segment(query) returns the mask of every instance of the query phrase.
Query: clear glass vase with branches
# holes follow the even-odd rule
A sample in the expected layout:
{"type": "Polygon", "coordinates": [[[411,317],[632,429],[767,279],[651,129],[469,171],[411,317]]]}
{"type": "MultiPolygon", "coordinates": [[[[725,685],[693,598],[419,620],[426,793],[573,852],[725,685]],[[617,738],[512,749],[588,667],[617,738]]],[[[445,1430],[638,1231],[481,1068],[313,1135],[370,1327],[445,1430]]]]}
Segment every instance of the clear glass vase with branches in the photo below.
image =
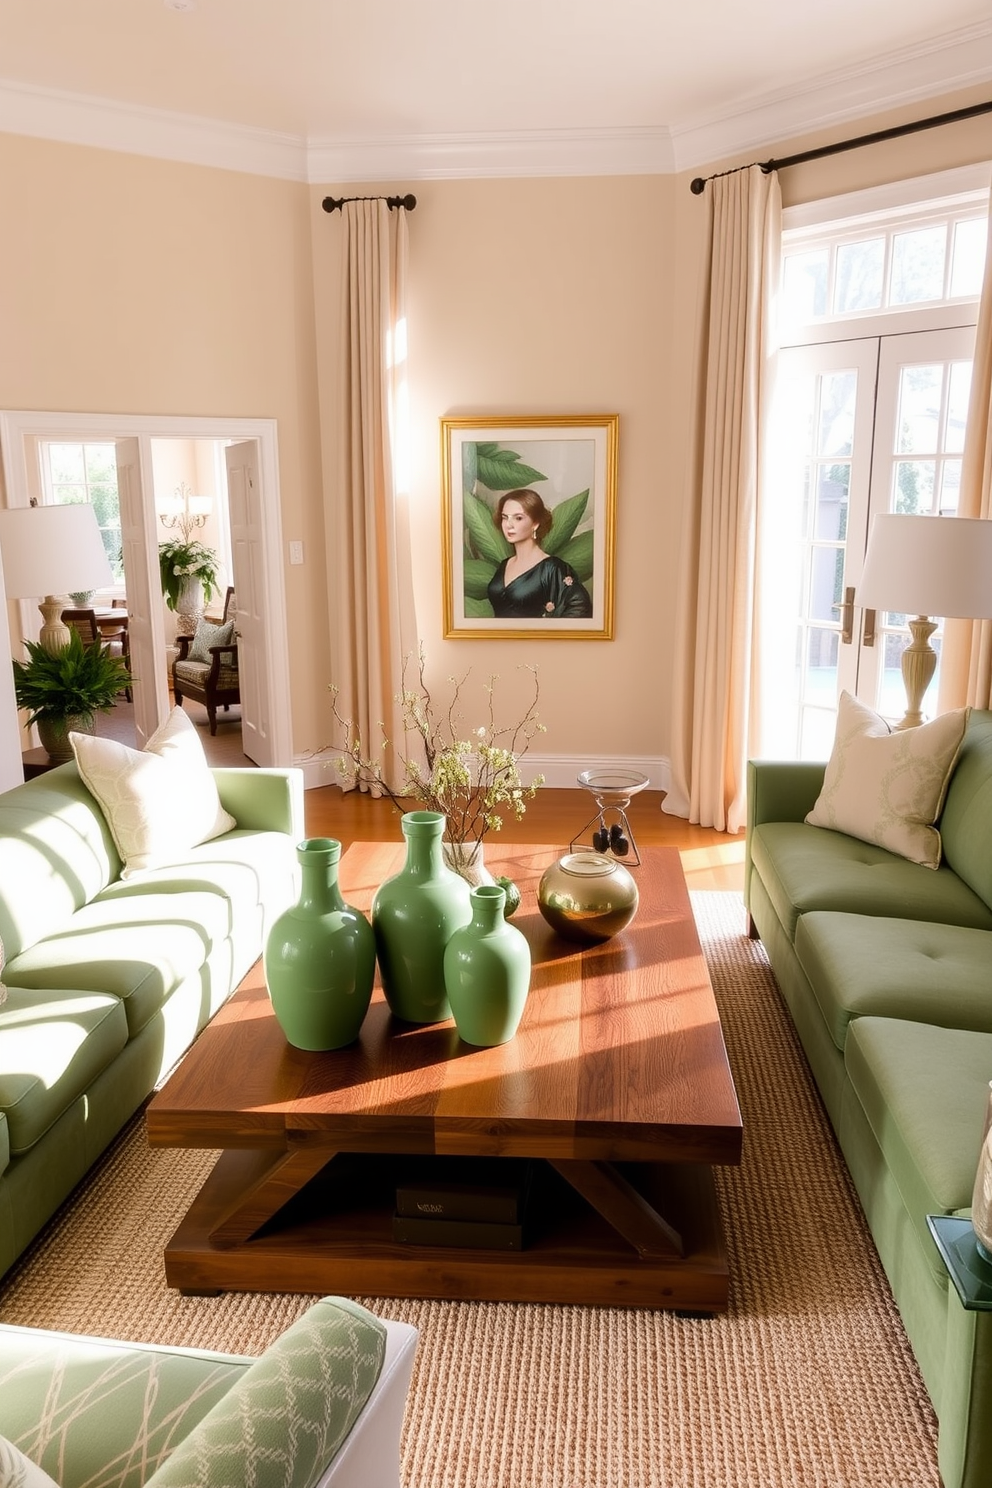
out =
{"type": "Polygon", "coordinates": [[[345,788],[358,787],[389,798],[399,810],[420,809],[442,813],[446,819],[444,847],[448,864],[471,881],[485,877],[481,847],[487,834],[501,829],[506,815],[521,819],[545,779],[538,774],[525,784],[518,768],[534,737],[546,730],[537,713],[540,692],[537,668],[524,667],[533,677],[533,694],[518,722],[506,724],[497,723],[495,695],[497,676],[490,676],[483,686],[486,696],[482,719],[470,729],[463,726],[464,691],[469,673],[460,678],[449,677],[450,695],[447,704],[439,704],[426,681],[425,656],[420,651],[415,686],[408,685],[409,657],[404,667],[402,693],[398,694],[404,729],[403,745],[394,745],[397,778],[387,779],[383,760],[390,743],[383,724],[378,752],[371,751],[353,720],[341,716],[336,688],[332,687],[332,711],[344,737],[336,763],[345,788]]]}

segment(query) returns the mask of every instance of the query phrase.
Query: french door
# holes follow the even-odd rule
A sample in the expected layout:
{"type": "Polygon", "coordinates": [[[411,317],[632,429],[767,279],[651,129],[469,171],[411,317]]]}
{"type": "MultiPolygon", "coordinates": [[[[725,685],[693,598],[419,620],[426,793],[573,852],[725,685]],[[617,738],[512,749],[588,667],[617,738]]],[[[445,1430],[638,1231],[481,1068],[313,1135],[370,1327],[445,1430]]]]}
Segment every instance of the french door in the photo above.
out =
{"type": "MultiPolygon", "coordinates": [[[[876,512],[954,513],[957,505],[975,329],[973,325],[789,348],[780,354],[780,390],[771,443],[773,476],[760,530],[762,753],[801,758],[826,758],[832,745],[838,696],[844,688],[887,716],[898,717],[905,710],[899,658],[910,639],[903,615],[864,611],[857,598],[870,524],[876,512]]],[[[931,641],[939,652],[940,629],[931,641]]]]}

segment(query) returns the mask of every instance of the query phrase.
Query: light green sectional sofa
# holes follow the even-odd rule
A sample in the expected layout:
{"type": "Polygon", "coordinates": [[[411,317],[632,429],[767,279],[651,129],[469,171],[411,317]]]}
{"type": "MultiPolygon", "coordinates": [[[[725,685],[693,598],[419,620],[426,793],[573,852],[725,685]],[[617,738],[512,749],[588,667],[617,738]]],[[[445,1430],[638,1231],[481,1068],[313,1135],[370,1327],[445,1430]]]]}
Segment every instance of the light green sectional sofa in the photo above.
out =
{"type": "Polygon", "coordinates": [[[0,1482],[30,1485],[16,1473],[39,1466],[59,1488],[226,1488],[236,1484],[261,1488],[398,1488],[400,1432],[417,1341],[416,1329],[407,1324],[380,1320],[351,1300],[327,1297],[317,1302],[257,1359],[208,1351],[135,1344],[0,1325],[0,1482]]]}
{"type": "Polygon", "coordinates": [[[992,1481],[992,1313],[964,1309],[927,1227],[927,1214],[968,1216],[992,1074],[992,712],[973,711],[938,820],[944,853],[939,867],[931,869],[841,832],[804,823],[823,786],[824,765],[759,761],[750,764],[745,896],[754,932],[761,936],[843,1152],[939,1420],[939,1467],[945,1488],[986,1488],[992,1481]]]}
{"type": "Polygon", "coordinates": [[[220,769],[211,772],[222,804],[238,825],[190,850],[180,862],[121,877],[122,862],[102,811],[72,762],[0,795],[0,939],[4,947],[7,999],[0,1007],[0,1274],[10,1266],[241,980],[261,952],[268,925],[296,897],[296,844],[304,837],[302,775],[298,770],[220,769]]]}

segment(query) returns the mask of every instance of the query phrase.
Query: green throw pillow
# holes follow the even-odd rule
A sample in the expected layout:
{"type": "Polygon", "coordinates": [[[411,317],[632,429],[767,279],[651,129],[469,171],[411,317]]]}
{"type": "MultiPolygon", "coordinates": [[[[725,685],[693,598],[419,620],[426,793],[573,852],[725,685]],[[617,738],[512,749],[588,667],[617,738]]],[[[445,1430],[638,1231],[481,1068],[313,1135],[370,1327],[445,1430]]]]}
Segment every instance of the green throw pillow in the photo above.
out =
{"type": "Polygon", "coordinates": [[[234,621],[219,626],[201,618],[198,622],[194,636],[187,656],[187,660],[205,663],[211,663],[210,648],[214,646],[228,646],[232,644],[234,628],[234,621]]]}

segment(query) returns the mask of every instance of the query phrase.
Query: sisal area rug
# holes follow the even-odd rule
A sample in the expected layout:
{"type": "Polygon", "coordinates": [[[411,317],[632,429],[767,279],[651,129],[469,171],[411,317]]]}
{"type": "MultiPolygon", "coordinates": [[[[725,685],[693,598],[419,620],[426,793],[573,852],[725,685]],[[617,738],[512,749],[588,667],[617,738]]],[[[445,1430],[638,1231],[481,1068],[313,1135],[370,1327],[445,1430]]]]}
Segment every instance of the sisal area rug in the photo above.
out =
{"type": "MultiPolygon", "coordinates": [[[[719,1319],[685,1319],[662,1312],[553,1306],[360,1299],[374,1310],[416,1324],[421,1336],[403,1439],[403,1488],[938,1488],[935,1419],[854,1194],[760,945],[745,938],[742,903],[735,894],[697,893],[692,898],[723,1022],[744,1119],[744,1160],[740,1169],[717,1170],[732,1268],[731,1309],[719,1319]]],[[[0,1287],[0,1318],[5,1322],[256,1354],[308,1306],[309,1297],[229,1294],[213,1299],[184,1299],[165,1288],[160,1252],[212,1163],[211,1154],[147,1149],[139,1117],[0,1287]]]]}

